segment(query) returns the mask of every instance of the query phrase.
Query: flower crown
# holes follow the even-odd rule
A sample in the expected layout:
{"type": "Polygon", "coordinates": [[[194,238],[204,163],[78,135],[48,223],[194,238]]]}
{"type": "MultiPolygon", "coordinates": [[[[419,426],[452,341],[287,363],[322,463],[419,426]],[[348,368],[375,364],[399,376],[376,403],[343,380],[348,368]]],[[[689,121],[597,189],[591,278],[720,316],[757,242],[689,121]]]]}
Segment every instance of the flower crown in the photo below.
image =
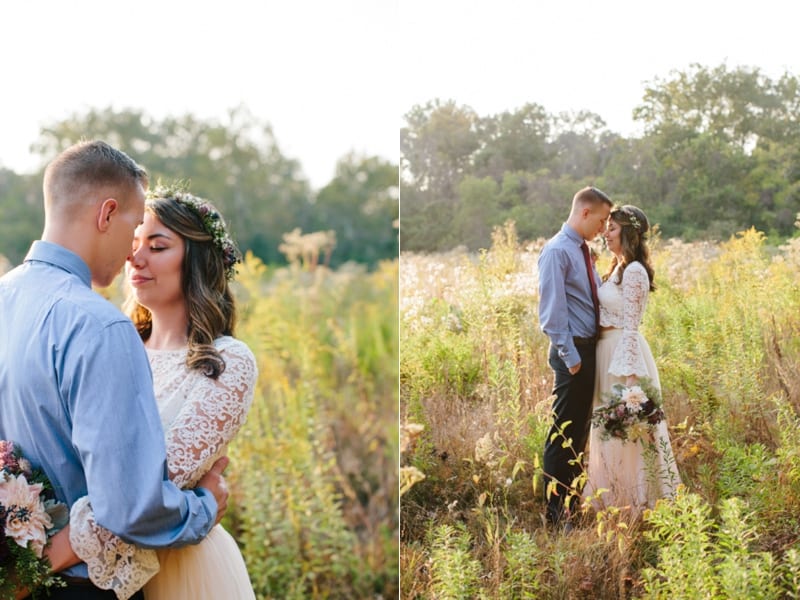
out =
{"type": "Polygon", "coordinates": [[[642,230],[642,223],[633,212],[623,207],[619,207],[619,212],[623,213],[627,217],[629,222],[631,226],[639,232],[643,231],[642,230]]]}
{"type": "Polygon", "coordinates": [[[241,261],[241,255],[236,245],[228,233],[226,225],[220,213],[211,203],[184,190],[170,188],[163,186],[159,186],[150,194],[150,198],[169,198],[188,208],[200,218],[204,229],[212,238],[213,243],[222,253],[223,263],[227,280],[232,280],[236,273],[235,265],[241,261]]]}

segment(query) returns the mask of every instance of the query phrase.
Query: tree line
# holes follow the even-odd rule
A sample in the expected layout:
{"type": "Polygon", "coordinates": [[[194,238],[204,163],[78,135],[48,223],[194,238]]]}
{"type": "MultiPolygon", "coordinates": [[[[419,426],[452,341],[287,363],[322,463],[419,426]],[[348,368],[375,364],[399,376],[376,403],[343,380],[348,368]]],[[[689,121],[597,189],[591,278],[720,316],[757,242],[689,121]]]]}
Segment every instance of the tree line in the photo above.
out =
{"type": "MultiPolygon", "coordinates": [[[[338,161],[333,179],[318,191],[312,190],[298,161],[283,155],[270,125],[254,117],[245,106],[229,110],[225,121],[199,119],[189,114],[157,120],[138,110],[94,109],[45,126],[30,149],[42,159],[42,165],[79,139],[102,139],[128,153],[148,170],[152,183],[158,180],[187,180],[191,192],[211,201],[221,210],[243,252],[251,251],[267,264],[284,263],[287,259],[281,248],[296,239],[313,240],[312,232],[322,233],[329,266],[335,267],[349,261],[375,266],[380,260],[397,258],[399,197],[397,164],[376,156],[346,155],[338,161]]],[[[0,167],[0,252],[12,265],[21,262],[32,240],[39,238],[43,227],[42,171],[23,175],[0,167]]]]}
{"type": "Polygon", "coordinates": [[[463,245],[472,250],[490,247],[492,228],[512,219],[522,240],[550,237],[565,219],[575,190],[592,184],[608,192],[616,203],[640,205],[665,236],[687,240],[722,239],[753,226],[776,242],[797,234],[795,225],[800,207],[800,93],[798,78],[788,72],[773,80],[756,68],[721,65],[713,68],[695,64],[646,84],[641,103],[632,110],[644,133],[636,137],[624,137],[608,129],[600,115],[589,112],[550,114],[535,102],[498,114],[480,116],[468,106],[438,99],[413,107],[405,116],[400,139],[402,250],[437,251],[463,245]]]}

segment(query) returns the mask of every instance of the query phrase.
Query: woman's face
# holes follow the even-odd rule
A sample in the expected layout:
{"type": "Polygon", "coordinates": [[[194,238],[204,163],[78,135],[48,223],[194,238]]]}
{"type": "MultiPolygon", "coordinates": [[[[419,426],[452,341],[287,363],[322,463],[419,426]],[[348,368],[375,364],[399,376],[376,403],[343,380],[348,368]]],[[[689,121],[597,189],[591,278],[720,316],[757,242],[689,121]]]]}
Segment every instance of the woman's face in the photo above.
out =
{"type": "Polygon", "coordinates": [[[178,234],[164,226],[149,210],[144,216],[142,224],[135,229],[132,251],[126,266],[127,279],[138,302],[152,311],[161,307],[184,302],[181,271],[186,243],[178,234]]]}
{"type": "Polygon", "coordinates": [[[610,218],[605,232],[605,236],[606,244],[610,252],[619,256],[622,252],[621,239],[622,227],[612,218],[610,218]]]}

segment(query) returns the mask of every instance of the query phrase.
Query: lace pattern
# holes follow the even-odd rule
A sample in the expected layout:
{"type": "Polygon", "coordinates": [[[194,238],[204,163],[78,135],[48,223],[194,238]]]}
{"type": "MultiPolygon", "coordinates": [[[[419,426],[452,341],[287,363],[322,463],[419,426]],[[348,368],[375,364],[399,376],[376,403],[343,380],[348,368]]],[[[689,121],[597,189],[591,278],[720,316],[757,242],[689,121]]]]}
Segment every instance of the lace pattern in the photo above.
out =
{"type": "Polygon", "coordinates": [[[617,272],[615,271],[601,287],[598,293],[600,300],[600,325],[606,327],[615,327],[623,330],[623,335],[613,354],[609,368],[609,374],[623,377],[631,375],[647,376],[647,369],[640,342],[640,335],[638,329],[645,311],[649,295],[649,278],[643,265],[637,261],[629,264],[623,273],[621,284],[617,284],[617,272]]]}
{"type": "Polygon", "coordinates": [[[229,444],[243,424],[252,402],[257,368],[253,354],[245,344],[231,337],[218,338],[215,344],[225,361],[226,368],[216,381],[195,371],[188,372],[185,366],[185,351],[149,352],[159,410],[166,435],[167,454],[170,477],[180,488],[193,488],[216,460],[224,454],[229,444]]]}
{"type": "MultiPolygon", "coordinates": [[[[256,359],[244,343],[231,337],[221,337],[214,342],[225,361],[226,368],[216,381],[194,370],[190,371],[185,364],[186,350],[168,351],[148,351],[154,381],[155,393],[166,437],[167,459],[171,479],[181,488],[192,488],[226,450],[228,445],[244,423],[252,402],[257,374],[256,359]]],[[[154,551],[140,549],[127,543],[96,523],[87,498],[82,498],[72,508],[70,541],[74,551],[88,566],[91,580],[102,589],[113,588],[119,600],[125,600],[144,585],[158,570],[158,561],[154,551]]]]}
{"type": "Polygon", "coordinates": [[[70,510],[70,543],[77,556],[87,563],[89,576],[92,582],[98,587],[105,590],[113,589],[119,600],[126,600],[134,594],[151,578],[159,571],[159,562],[155,551],[141,548],[123,541],[108,530],[96,523],[88,498],[85,496],[77,500],[70,510]]]}

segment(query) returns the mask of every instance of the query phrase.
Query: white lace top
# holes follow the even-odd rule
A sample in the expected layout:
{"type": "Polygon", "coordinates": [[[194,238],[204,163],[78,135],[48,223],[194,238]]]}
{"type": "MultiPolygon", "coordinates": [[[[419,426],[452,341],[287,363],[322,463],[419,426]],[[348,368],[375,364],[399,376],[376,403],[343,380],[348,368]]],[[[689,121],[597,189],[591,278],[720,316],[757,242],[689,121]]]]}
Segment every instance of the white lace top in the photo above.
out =
{"type": "MultiPolygon", "coordinates": [[[[252,402],[257,375],[256,359],[245,343],[228,336],[216,339],[214,344],[225,360],[226,368],[216,381],[195,370],[189,370],[185,365],[186,350],[147,350],[153,374],[155,393],[166,437],[167,459],[171,479],[181,488],[193,488],[217,459],[225,454],[228,445],[244,423],[252,402]]],[[[120,600],[125,600],[142,587],[159,569],[155,551],[141,549],[125,542],[95,522],[88,500],[85,496],[73,505],[70,517],[70,543],[76,554],[87,564],[91,580],[101,589],[113,589],[120,600]]]]}
{"type": "Polygon", "coordinates": [[[646,307],[649,295],[649,278],[643,265],[639,262],[632,262],[624,270],[621,283],[617,283],[619,266],[601,286],[598,291],[600,306],[600,326],[623,329],[622,339],[614,350],[608,372],[613,375],[624,377],[631,375],[643,377],[648,375],[645,361],[641,349],[639,327],[646,307]]]}

